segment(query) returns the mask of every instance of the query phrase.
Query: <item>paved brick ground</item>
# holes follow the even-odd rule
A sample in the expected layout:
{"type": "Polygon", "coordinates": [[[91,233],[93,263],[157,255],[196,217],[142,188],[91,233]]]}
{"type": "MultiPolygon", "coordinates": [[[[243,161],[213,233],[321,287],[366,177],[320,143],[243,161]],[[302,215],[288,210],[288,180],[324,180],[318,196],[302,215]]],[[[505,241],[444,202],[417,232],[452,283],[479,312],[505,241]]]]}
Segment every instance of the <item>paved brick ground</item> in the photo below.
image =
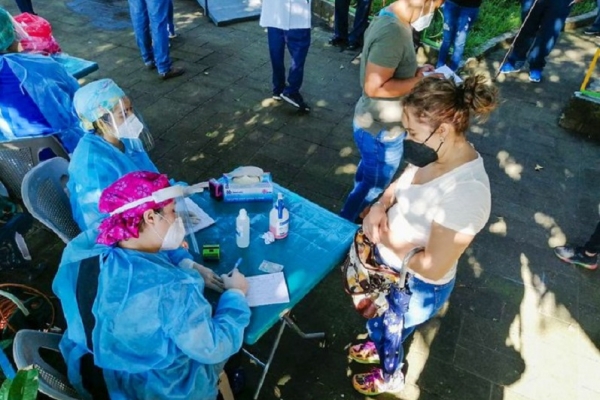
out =
{"type": "MultiPolygon", "coordinates": [[[[499,81],[503,102],[487,123],[476,122],[471,130],[471,140],[484,157],[493,192],[493,210],[490,222],[461,260],[456,288],[446,312],[416,333],[408,352],[409,369],[407,388],[399,396],[386,395],[378,398],[475,400],[600,399],[600,351],[600,276],[561,264],[555,259],[550,248],[567,240],[584,242],[598,219],[599,186],[595,184],[600,170],[597,146],[578,139],[558,127],[556,121],[574,89],[578,87],[597,42],[577,34],[564,34],[548,65],[543,84],[529,84],[525,72],[499,81]]],[[[357,156],[351,133],[352,108],[359,94],[357,65],[351,63],[353,56],[326,46],[329,33],[320,28],[313,29],[313,41],[307,62],[303,95],[314,106],[310,115],[300,115],[288,106],[270,101],[270,73],[265,34],[256,21],[220,28],[208,23],[193,0],[176,1],[176,19],[181,37],[173,42],[172,57],[188,70],[184,76],[165,83],[143,68],[131,31],[125,28],[128,16],[125,0],[87,1],[37,3],[38,12],[52,21],[55,35],[67,53],[98,61],[101,69],[86,80],[109,77],[117,81],[133,99],[158,142],[151,155],[161,170],[178,179],[190,182],[207,179],[241,164],[257,165],[273,172],[275,180],[336,213],[352,185],[357,156]]],[[[349,375],[364,368],[347,363],[345,346],[364,332],[363,321],[352,311],[335,271],[296,308],[295,315],[306,330],[326,329],[330,336],[324,347],[301,339],[287,331],[260,399],[363,399],[351,389],[349,375]],[[290,375],[290,382],[275,389],[281,376],[290,375]]],[[[62,246],[49,232],[38,231],[39,258],[55,266],[62,246]]],[[[479,63],[475,69],[491,75],[504,54],[498,51],[479,63]]],[[[272,331],[253,350],[266,356],[266,343],[275,336],[272,331]]],[[[53,272],[51,267],[38,283],[47,290],[53,272]]],[[[258,369],[248,365],[249,379],[256,379],[258,369]]],[[[251,399],[251,389],[239,398],[251,399]]]]}

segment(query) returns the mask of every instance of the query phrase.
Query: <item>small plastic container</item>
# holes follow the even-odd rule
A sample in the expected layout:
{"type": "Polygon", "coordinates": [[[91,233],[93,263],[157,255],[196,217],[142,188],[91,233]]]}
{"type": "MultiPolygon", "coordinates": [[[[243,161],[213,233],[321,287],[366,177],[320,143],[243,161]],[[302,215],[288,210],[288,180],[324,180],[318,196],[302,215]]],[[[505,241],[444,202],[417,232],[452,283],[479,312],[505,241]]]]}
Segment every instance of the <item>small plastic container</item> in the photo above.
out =
{"type": "Polygon", "coordinates": [[[236,243],[239,248],[246,248],[249,246],[250,238],[250,221],[246,210],[242,208],[236,218],[236,243]]]}

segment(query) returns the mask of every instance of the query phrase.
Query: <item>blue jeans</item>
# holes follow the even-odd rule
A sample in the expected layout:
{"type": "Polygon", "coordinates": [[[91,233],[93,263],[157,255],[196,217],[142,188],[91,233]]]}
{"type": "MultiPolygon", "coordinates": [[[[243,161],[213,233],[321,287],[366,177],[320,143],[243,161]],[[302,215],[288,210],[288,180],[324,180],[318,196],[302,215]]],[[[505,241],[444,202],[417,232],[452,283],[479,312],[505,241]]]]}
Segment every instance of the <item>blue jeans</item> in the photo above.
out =
{"type": "Polygon", "coordinates": [[[600,0],[597,0],[598,13],[597,16],[590,29],[600,32],[600,0]]]}
{"type": "Polygon", "coordinates": [[[171,68],[171,60],[169,54],[169,44],[167,24],[169,4],[172,5],[171,1],[159,0],[128,0],[129,4],[131,17],[137,44],[140,49],[143,60],[145,64],[155,64],[160,75],[168,72],[171,68]]]}
{"type": "MultiPolygon", "coordinates": [[[[404,315],[404,324],[402,332],[402,343],[411,335],[418,326],[426,322],[435,316],[449,298],[454,287],[456,278],[445,284],[438,285],[427,283],[413,276],[411,276],[407,282],[412,293],[409,303],[408,311],[404,315]]],[[[381,331],[375,332],[369,330],[369,324],[366,324],[371,340],[376,341],[382,340],[376,335],[381,335],[381,331]]],[[[399,367],[404,359],[404,350],[401,345],[398,350],[399,358],[400,362],[399,367]]]]}
{"type": "Polygon", "coordinates": [[[464,7],[456,4],[449,0],[444,3],[443,10],[444,19],[443,34],[443,40],[439,52],[437,67],[441,67],[445,64],[451,46],[453,46],[453,52],[448,67],[454,71],[460,66],[464,50],[468,32],[477,18],[479,11],[479,7],[464,7]]]}
{"type": "MultiPolygon", "coordinates": [[[[509,55],[508,60],[513,66],[522,63],[527,59],[529,63],[530,70],[543,70],[546,63],[546,58],[552,50],[556,43],[571,9],[568,5],[571,0],[538,0],[529,17],[523,26],[519,35],[514,42],[513,49],[509,55]]],[[[523,21],[529,12],[535,0],[522,0],[522,9],[521,17],[523,21]]]]}
{"type": "Polygon", "coordinates": [[[32,0],[16,0],[17,7],[18,7],[21,13],[27,13],[34,14],[34,12],[32,4],[32,0]]]}
{"type": "Polygon", "coordinates": [[[353,29],[348,36],[348,17],[350,5],[350,0],[335,0],[334,23],[334,37],[341,39],[346,40],[350,43],[362,44],[364,33],[368,25],[368,18],[372,0],[357,0],[353,29]]]}
{"type": "Polygon", "coordinates": [[[404,134],[390,140],[386,139],[388,131],[382,130],[375,136],[363,129],[354,125],[354,139],[361,157],[355,176],[354,188],[350,193],[340,213],[342,217],[352,222],[356,220],[361,212],[383,192],[389,185],[397,170],[402,157],[404,134]]]}
{"type": "Polygon", "coordinates": [[[311,40],[311,33],[310,29],[297,29],[285,30],[269,27],[267,30],[269,50],[273,74],[272,76],[273,94],[295,94],[299,92],[303,79],[304,66],[311,40]],[[285,49],[286,45],[291,57],[291,64],[288,76],[288,85],[286,88],[285,61],[285,49]]]}
{"type": "Polygon", "coordinates": [[[167,21],[167,26],[168,34],[172,36],[173,35],[175,35],[174,13],[174,9],[173,0],[169,0],[168,14],[167,21]]]}

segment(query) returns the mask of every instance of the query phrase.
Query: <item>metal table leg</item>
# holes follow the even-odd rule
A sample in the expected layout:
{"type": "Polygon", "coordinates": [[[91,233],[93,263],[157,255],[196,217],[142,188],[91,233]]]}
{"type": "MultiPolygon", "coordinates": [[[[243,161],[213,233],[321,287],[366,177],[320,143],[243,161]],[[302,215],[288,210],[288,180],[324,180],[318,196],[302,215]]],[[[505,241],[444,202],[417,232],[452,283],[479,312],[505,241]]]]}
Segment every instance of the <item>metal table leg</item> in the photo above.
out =
{"type": "Polygon", "coordinates": [[[281,316],[281,324],[274,343],[266,363],[262,361],[257,357],[242,347],[242,351],[258,364],[263,370],[259,383],[254,395],[253,399],[257,400],[267,374],[270,367],[284,330],[287,325],[303,339],[314,339],[325,338],[325,332],[309,333],[304,333],[289,316],[289,312],[288,312],[281,316]]]}

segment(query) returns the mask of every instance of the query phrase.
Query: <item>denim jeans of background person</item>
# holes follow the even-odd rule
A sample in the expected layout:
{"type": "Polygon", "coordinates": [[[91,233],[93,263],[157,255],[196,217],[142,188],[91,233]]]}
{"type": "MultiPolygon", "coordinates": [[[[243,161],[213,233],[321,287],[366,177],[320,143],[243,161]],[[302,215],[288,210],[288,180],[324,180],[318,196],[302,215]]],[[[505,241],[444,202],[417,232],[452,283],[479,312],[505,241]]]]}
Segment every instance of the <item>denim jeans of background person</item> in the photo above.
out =
{"type": "Polygon", "coordinates": [[[542,73],[546,63],[546,59],[554,47],[564,27],[565,21],[570,12],[572,0],[521,0],[521,20],[524,21],[520,33],[514,41],[512,50],[509,55],[507,60],[500,69],[500,73],[511,73],[520,71],[526,60],[529,64],[529,80],[536,83],[542,81],[542,73]],[[525,22],[528,13],[530,15],[525,22]]]}
{"type": "Polygon", "coordinates": [[[596,227],[593,233],[586,243],[582,246],[576,246],[568,245],[555,247],[554,250],[556,256],[565,262],[592,270],[597,269],[598,259],[598,254],[600,251],[600,221],[596,227]]]}
{"type": "Polygon", "coordinates": [[[361,159],[356,170],[354,186],[340,212],[340,216],[352,222],[356,221],[367,206],[377,198],[390,183],[398,168],[402,156],[404,129],[401,122],[402,112],[401,98],[410,92],[416,83],[422,79],[422,72],[434,70],[432,66],[418,67],[413,39],[413,28],[420,31],[427,27],[436,8],[441,5],[442,1],[426,1],[417,7],[412,0],[398,0],[382,10],[379,15],[374,18],[366,31],[360,67],[360,82],[363,92],[356,105],[353,123],[354,137],[361,159]]]}
{"type": "Polygon", "coordinates": [[[32,0],[16,0],[17,7],[18,7],[21,13],[26,13],[35,14],[32,4],[32,0]]]}
{"type": "Polygon", "coordinates": [[[306,104],[300,92],[303,81],[305,63],[311,40],[311,5],[310,0],[263,0],[259,26],[267,28],[268,42],[272,71],[272,91],[273,99],[285,101],[304,112],[310,111],[310,107],[306,104]],[[286,82],[285,53],[286,46],[291,57],[291,64],[286,82]]]}
{"type": "Polygon", "coordinates": [[[584,31],[584,34],[589,35],[591,35],[600,36],[600,0],[597,0],[598,12],[595,20],[591,26],[584,31]]]}
{"type": "Polygon", "coordinates": [[[438,62],[436,67],[440,67],[446,65],[455,72],[460,67],[468,33],[476,20],[478,15],[482,0],[447,0],[442,8],[444,17],[443,38],[440,48],[438,62]],[[449,63],[447,63],[447,58],[451,47],[454,49],[449,63]]]}
{"type": "Polygon", "coordinates": [[[169,52],[168,14],[170,5],[172,6],[172,2],[168,0],[128,0],[132,22],[137,44],[140,50],[143,61],[148,69],[157,69],[160,77],[163,79],[173,78],[182,75],[185,71],[181,68],[173,67],[169,52]]]}
{"type": "Polygon", "coordinates": [[[169,39],[175,38],[179,35],[175,32],[174,13],[174,6],[173,1],[175,0],[169,0],[168,17],[167,24],[167,28],[169,39]]]}
{"type": "Polygon", "coordinates": [[[349,50],[356,50],[362,47],[364,33],[369,23],[368,19],[371,6],[373,0],[357,0],[355,10],[354,22],[352,30],[348,35],[348,19],[350,7],[350,0],[335,0],[334,23],[334,36],[330,39],[329,44],[336,46],[345,47],[349,50]]]}

